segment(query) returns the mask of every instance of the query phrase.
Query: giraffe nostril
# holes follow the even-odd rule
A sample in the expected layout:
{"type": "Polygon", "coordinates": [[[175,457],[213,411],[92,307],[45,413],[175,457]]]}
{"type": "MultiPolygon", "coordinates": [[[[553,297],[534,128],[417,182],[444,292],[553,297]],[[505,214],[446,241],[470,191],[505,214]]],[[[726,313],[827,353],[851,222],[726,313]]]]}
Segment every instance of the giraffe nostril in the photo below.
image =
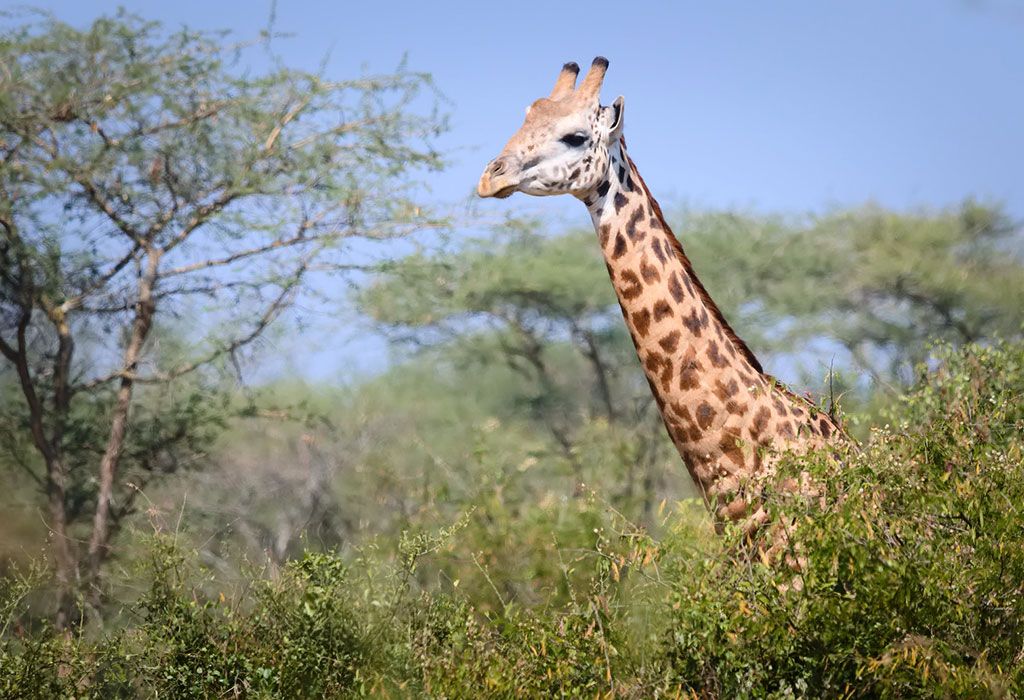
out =
{"type": "Polygon", "coordinates": [[[489,169],[490,175],[493,176],[499,175],[506,171],[507,165],[505,161],[501,159],[496,159],[491,162],[489,169]]]}

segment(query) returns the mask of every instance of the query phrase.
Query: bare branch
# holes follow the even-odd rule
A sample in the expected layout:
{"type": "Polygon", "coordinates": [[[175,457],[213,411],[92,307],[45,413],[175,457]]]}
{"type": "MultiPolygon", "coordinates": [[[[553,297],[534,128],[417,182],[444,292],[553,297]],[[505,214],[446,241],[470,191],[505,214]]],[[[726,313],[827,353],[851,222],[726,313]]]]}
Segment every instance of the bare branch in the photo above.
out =
{"type": "Polygon", "coordinates": [[[191,363],[177,368],[166,373],[161,373],[149,376],[134,376],[135,381],[152,383],[169,381],[190,373],[226,354],[232,353],[258,338],[262,333],[287,305],[297,288],[307,268],[304,262],[292,278],[282,288],[280,293],[267,308],[251,331],[247,334],[215,349],[202,358],[191,363]]]}
{"type": "Polygon", "coordinates": [[[9,361],[13,364],[17,364],[18,360],[19,360],[17,351],[0,336],[0,353],[9,361]]]}
{"type": "Polygon", "coordinates": [[[83,177],[81,173],[69,171],[74,181],[83,188],[91,201],[127,236],[134,241],[137,247],[145,245],[145,238],[117,213],[109,201],[103,195],[99,189],[90,181],[83,177]]]}
{"type": "Polygon", "coordinates": [[[308,96],[301,101],[285,114],[272,130],[264,144],[263,150],[267,152],[271,151],[275,141],[283,128],[296,116],[312,102],[312,96],[308,96]]]}
{"type": "Polygon", "coordinates": [[[231,100],[225,100],[207,108],[193,113],[174,121],[165,121],[151,127],[137,130],[126,136],[125,139],[143,137],[156,134],[166,130],[170,130],[198,122],[210,117],[215,116],[219,113],[221,107],[231,103],[231,100]]]}
{"type": "Polygon", "coordinates": [[[302,148],[324,137],[341,135],[362,126],[366,126],[380,121],[385,117],[375,117],[351,122],[347,122],[331,129],[315,133],[289,145],[288,147],[293,150],[302,148]]]}
{"type": "Polygon", "coordinates": [[[72,388],[72,393],[77,393],[91,390],[97,387],[123,377],[127,374],[122,368],[84,383],[78,385],[72,388]]]}
{"type": "Polygon", "coordinates": [[[166,278],[210,268],[217,267],[262,254],[278,249],[293,246],[298,244],[316,242],[323,237],[306,237],[304,232],[311,228],[324,216],[325,212],[312,219],[306,219],[300,224],[298,233],[289,238],[276,240],[266,245],[237,252],[221,258],[194,263],[169,270],[162,273],[161,278],[166,278]]]}
{"type": "Polygon", "coordinates": [[[9,450],[8,455],[12,462],[21,468],[35,483],[45,493],[45,481],[43,477],[34,470],[32,468],[14,448],[9,450]]]}
{"type": "Polygon", "coordinates": [[[177,236],[162,249],[165,254],[179,245],[208,220],[214,214],[220,211],[241,194],[227,187],[216,200],[200,207],[182,229],[177,236]]]}
{"type": "Polygon", "coordinates": [[[125,267],[132,261],[140,249],[140,244],[136,241],[132,249],[113,265],[108,271],[97,278],[84,290],[77,295],[65,300],[61,307],[62,311],[66,312],[75,309],[84,308],[83,302],[86,297],[105,285],[125,267]]]}

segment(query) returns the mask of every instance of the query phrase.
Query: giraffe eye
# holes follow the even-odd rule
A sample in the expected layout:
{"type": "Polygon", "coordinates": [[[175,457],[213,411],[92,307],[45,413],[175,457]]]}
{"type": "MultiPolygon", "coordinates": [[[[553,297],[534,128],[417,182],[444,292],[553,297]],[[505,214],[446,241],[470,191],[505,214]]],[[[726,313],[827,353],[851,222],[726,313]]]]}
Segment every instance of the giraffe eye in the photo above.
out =
{"type": "Polygon", "coordinates": [[[559,141],[571,147],[579,147],[585,144],[588,139],[584,134],[577,133],[565,134],[559,141]]]}

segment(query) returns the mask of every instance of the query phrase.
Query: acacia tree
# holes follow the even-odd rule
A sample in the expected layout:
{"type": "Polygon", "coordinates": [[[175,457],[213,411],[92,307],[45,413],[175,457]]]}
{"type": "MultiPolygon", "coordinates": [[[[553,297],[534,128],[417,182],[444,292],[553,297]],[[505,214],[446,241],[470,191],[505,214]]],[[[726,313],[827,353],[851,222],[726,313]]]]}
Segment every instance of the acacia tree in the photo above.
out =
{"type": "Polygon", "coordinates": [[[15,374],[24,402],[26,424],[40,457],[58,592],[58,627],[69,623],[76,579],[83,574],[91,600],[98,601],[101,566],[109,550],[112,504],[120,497],[117,478],[140,385],[170,385],[244,351],[305,292],[314,276],[358,267],[346,242],[354,238],[386,239],[444,223],[425,214],[416,201],[416,173],[442,165],[431,141],[445,126],[435,112],[414,109],[413,104],[431,104],[429,76],[407,72],[342,81],[285,67],[255,44],[226,45],[222,36],[185,29],[174,33],[123,12],[79,30],[47,16],[4,29],[0,53],[0,353],[15,374]],[[83,406],[101,414],[105,439],[90,475],[95,483],[87,550],[79,553],[70,534],[67,463],[83,446],[69,439],[70,423],[83,406]],[[174,320],[187,359],[171,362],[151,342],[160,319],[174,320]],[[88,340],[89,358],[75,351],[88,340]],[[244,68],[243,59],[266,68],[244,68]]]}

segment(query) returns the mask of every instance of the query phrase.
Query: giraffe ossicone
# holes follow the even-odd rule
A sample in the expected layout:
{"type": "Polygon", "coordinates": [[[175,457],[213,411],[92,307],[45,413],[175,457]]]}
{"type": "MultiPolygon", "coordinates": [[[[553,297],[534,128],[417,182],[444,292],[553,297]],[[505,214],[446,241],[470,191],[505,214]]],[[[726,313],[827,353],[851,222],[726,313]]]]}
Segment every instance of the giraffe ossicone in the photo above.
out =
{"type": "Polygon", "coordinates": [[[782,388],[771,376],[765,374],[755,355],[735,333],[696,276],[689,261],[627,153],[623,136],[624,99],[620,96],[607,106],[600,105],[600,88],[609,62],[597,57],[579,87],[574,87],[580,68],[572,62],[563,66],[551,94],[530,104],[523,126],[511,137],[500,154],[487,165],[477,187],[479,196],[505,198],[517,192],[538,196],[569,194],[584,202],[590,212],[613,285],[642,366],[670,436],[707,504],[722,521],[748,519],[755,526],[768,520],[756,484],[771,473],[775,456],[782,450],[802,451],[842,438],[832,418],[782,388]]]}

